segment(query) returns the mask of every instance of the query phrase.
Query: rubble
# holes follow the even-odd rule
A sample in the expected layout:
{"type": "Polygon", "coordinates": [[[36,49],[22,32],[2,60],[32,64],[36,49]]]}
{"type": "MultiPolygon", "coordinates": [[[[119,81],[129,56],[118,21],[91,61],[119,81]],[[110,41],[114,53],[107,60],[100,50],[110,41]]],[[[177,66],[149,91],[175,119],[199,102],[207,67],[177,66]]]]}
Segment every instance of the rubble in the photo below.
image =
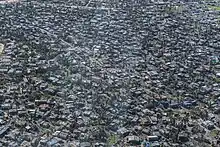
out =
{"type": "Polygon", "coordinates": [[[3,52],[5,47],[4,48],[4,44],[0,43],[0,56],[3,52]]]}
{"type": "Polygon", "coordinates": [[[210,130],[214,129],[215,128],[214,123],[208,120],[202,123],[204,127],[205,127],[210,130]]]}
{"type": "Polygon", "coordinates": [[[9,127],[7,126],[4,127],[3,125],[0,129],[0,135],[1,139],[9,130],[9,127]]]}
{"type": "Polygon", "coordinates": [[[219,118],[220,110],[220,89],[219,85],[220,79],[219,25],[218,20],[217,1],[203,1],[199,2],[170,0],[166,1],[127,1],[117,0],[113,1],[75,0],[63,1],[53,0],[49,1],[21,1],[5,3],[0,3],[0,54],[0,146],[100,146],[120,146],[136,144],[141,144],[145,140],[152,146],[198,146],[217,146],[219,142],[219,134],[214,130],[219,130],[220,124],[219,118]]]}

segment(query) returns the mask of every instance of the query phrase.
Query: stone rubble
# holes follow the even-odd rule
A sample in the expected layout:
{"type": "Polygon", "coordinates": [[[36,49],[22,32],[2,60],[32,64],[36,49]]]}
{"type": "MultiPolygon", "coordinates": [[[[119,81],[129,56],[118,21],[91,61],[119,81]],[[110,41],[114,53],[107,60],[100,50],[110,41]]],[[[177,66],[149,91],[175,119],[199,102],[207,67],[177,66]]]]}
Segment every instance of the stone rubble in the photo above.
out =
{"type": "Polygon", "coordinates": [[[220,140],[220,50],[220,39],[219,10],[212,10],[220,4],[216,1],[183,1],[171,0],[165,1],[119,0],[111,1],[79,0],[59,1],[55,0],[47,1],[21,1],[14,3],[0,3],[0,118],[0,146],[49,147],[69,146],[73,147],[106,146],[118,146],[139,145],[145,141],[155,147],[162,145],[166,147],[173,146],[185,146],[189,147],[202,146],[220,146],[220,140]]]}

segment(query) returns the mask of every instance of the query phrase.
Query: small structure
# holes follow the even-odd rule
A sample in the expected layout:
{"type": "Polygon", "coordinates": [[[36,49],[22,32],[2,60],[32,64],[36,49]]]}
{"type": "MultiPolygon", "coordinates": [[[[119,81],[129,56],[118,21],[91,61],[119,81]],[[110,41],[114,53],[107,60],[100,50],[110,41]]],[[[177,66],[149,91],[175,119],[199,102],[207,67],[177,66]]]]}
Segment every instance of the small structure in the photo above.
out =
{"type": "Polygon", "coordinates": [[[157,136],[147,136],[147,140],[150,142],[159,141],[159,137],[157,136]]]}
{"type": "Polygon", "coordinates": [[[140,145],[141,143],[141,139],[137,136],[128,136],[124,138],[126,139],[125,140],[126,144],[133,145],[140,145]]]}

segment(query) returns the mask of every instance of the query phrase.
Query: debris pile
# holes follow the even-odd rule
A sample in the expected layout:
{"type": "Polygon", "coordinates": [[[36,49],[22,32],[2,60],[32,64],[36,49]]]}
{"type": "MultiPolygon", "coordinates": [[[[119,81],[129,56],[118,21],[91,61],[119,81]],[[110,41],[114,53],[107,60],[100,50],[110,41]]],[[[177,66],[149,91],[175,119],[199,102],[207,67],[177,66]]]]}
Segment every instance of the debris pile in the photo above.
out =
{"type": "Polygon", "coordinates": [[[91,146],[132,145],[170,146],[185,146],[190,147],[201,146],[220,145],[220,57],[220,29],[218,20],[219,14],[216,8],[219,3],[208,1],[193,2],[189,1],[133,1],[117,0],[113,1],[77,0],[62,1],[64,0],[34,1],[0,4],[0,118],[0,146],[8,146],[12,147],[23,146],[43,147],[48,146],[74,146],[87,147],[91,146]],[[210,8],[215,4],[215,10],[210,8]]]}

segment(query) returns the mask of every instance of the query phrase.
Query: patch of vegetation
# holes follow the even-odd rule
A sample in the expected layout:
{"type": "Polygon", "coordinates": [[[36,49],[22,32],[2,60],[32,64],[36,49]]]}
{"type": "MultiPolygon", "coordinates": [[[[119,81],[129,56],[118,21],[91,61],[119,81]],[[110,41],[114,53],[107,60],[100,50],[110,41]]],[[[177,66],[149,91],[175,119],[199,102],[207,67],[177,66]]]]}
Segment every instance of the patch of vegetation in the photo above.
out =
{"type": "Polygon", "coordinates": [[[219,132],[219,130],[215,130],[217,129],[213,130],[210,132],[210,134],[213,138],[214,137],[218,136],[219,132]]]}
{"type": "Polygon", "coordinates": [[[220,78],[215,77],[214,80],[216,83],[220,83],[220,78]]]}
{"type": "Polygon", "coordinates": [[[220,11],[220,6],[210,6],[209,4],[208,8],[215,11],[220,11]]]}
{"type": "Polygon", "coordinates": [[[113,145],[117,143],[118,142],[118,138],[119,138],[117,135],[113,134],[111,135],[110,135],[108,139],[108,143],[109,145],[113,145]]]}
{"type": "Polygon", "coordinates": [[[182,13],[183,11],[183,7],[181,6],[173,6],[165,8],[164,12],[165,11],[167,13],[182,13]]]}
{"type": "Polygon", "coordinates": [[[181,96],[171,96],[170,99],[173,100],[179,101],[183,100],[183,97],[181,96]]]}

